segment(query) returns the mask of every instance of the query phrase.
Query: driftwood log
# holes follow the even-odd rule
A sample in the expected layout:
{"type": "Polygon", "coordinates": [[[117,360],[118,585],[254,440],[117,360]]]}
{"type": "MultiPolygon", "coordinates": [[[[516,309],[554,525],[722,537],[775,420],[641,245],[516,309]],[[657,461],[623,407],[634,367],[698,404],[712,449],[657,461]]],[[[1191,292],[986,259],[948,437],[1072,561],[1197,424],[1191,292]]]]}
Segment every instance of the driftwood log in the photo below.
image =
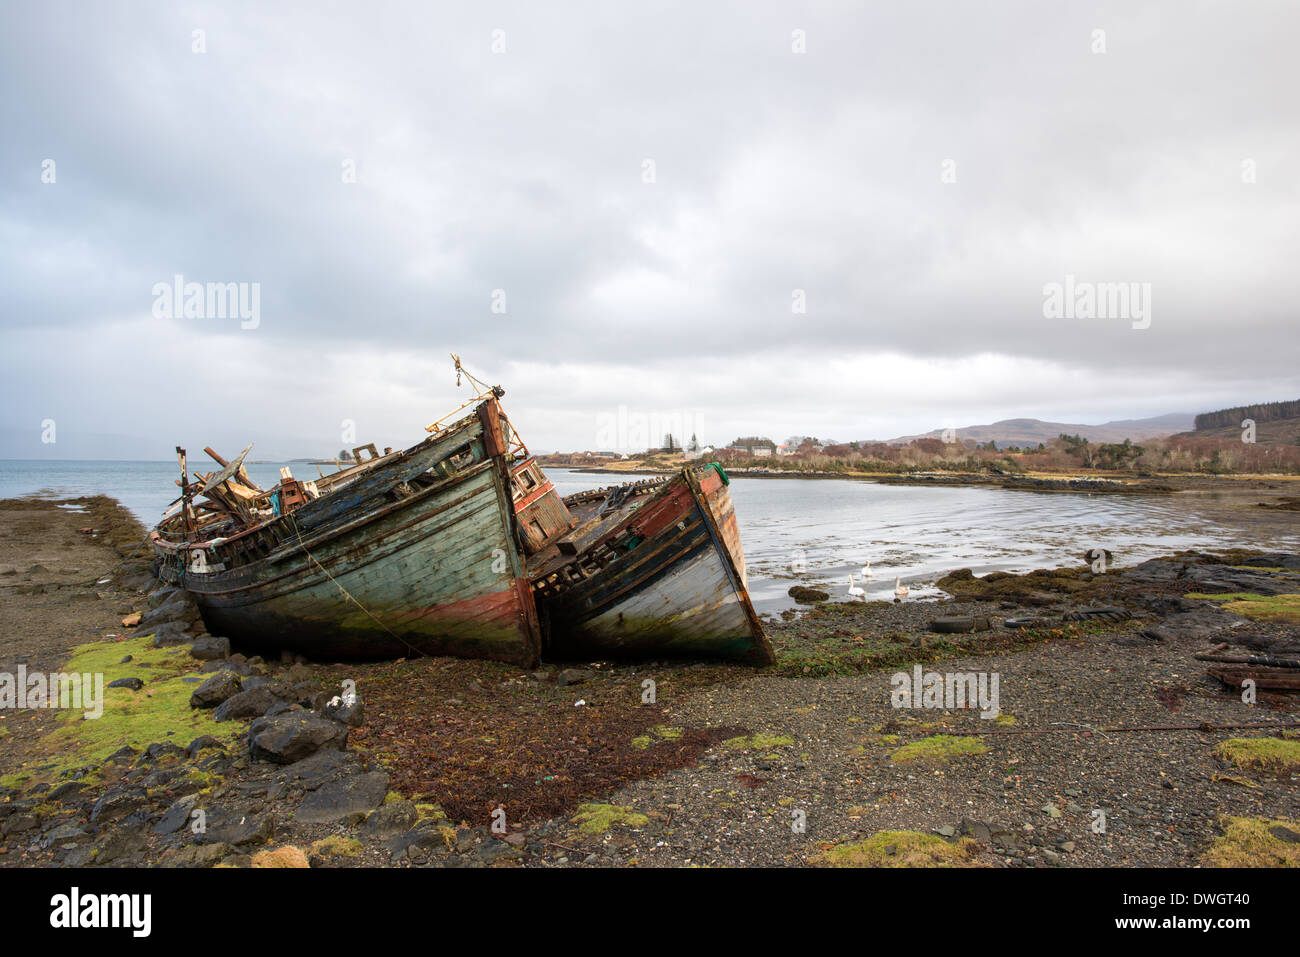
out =
{"type": "Polygon", "coordinates": [[[1254,665],[1259,666],[1281,668],[1295,668],[1300,669],[1300,659],[1261,655],[1257,656],[1247,655],[1231,655],[1204,653],[1197,653],[1193,657],[1198,660],[1227,664],[1254,665]]]}

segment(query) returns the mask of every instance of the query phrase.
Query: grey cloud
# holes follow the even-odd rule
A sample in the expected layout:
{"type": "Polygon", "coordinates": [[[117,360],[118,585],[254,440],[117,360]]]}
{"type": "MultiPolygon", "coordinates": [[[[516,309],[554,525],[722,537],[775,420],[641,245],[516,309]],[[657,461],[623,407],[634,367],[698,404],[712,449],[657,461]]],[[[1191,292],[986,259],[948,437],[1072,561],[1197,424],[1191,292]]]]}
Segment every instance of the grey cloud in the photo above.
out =
{"type": "MultiPolygon", "coordinates": [[[[1298,10],[1261,2],[1225,8],[1166,2],[1136,9],[930,2],[861,10],[851,4],[490,5],[467,10],[423,5],[90,4],[8,7],[0,15],[0,123],[0,323],[32,348],[6,368],[6,428],[71,388],[97,356],[76,354],[113,322],[136,341],[115,342],[114,361],[166,353],[148,375],[103,375],[104,405],[145,410],[156,393],[220,391],[229,374],[181,347],[220,332],[232,360],[270,371],[290,360],[310,388],[311,370],[366,350],[427,362],[457,348],[481,368],[572,363],[592,371],[652,362],[673,387],[728,373],[708,400],[719,417],[789,419],[799,391],[778,400],[767,381],[784,362],[892,354],[935,360],[999,353],[1023,364],[1057,363],[1110,389],[1078,388],[1056,416],[1076,420],[1165,411],[1255,399],[1252,383],[1294,390],[1299,131],[1292,120],[1298,10]],[[214,323],[149,327],[152,284],[179,273],[192,280],[260,282],[263,320],[254,336],[214,323]],[[1153,325],[1139,332],[1120,320],[1045,320],[1042,287],[1070,273],[1085,281],[1152,283],[1153,325]],[[57,160],[58,184],[40,184],[42,159],[57,160]],[[1162,400],[1148,384],[1166,378],[1181,391],[1162,400]],[[807,54],[790,53],[794,28],[807,30],[807,54]],[[1106,54],[1089,52],[1093,29],[1106,29],[1106,54]],[[504,288],[509,312],[491,314],[490,295],[504,288]],[[207,54],[192,54],[190,32],[205,29],[207,54]],[[792,290],[807,292],[807,314],[790,312],[792,290]],[[1241,183],[1242,160],[1257,162],[1258,183],[1241,183]],[[355,160],[358,183],[341,183],[342,161],[355,160]],[[943,160],[956,161],[957,183],[940,182],[943,160]],[[496,28],[505,30],[506,54],[489,50],[496,28]],[[642,160],[655,161],[656,183],[642,183],[642,160]]],[[[990,381],[965,403],[974,410],[1048,416],[1049,399],[990,381]]],[[[363,405],[374,381],[319,381],[345,405],[363,405]]],[[[215,412],[164,409],[156,425],[173,432],[215,412]]],[[[588,413],[557,389],[551,421],[578,421],[588,413]]],[[[253,408],[278,394],[275,378],[241,384],[253,408]]],[[[284,446],[314,434],[302,418],[282,424],[284,446]]],[[[851,421],[789,430],[853,433],[851,421]]],[[[586,438],[555,432],[556,446],[586,438]]]]}

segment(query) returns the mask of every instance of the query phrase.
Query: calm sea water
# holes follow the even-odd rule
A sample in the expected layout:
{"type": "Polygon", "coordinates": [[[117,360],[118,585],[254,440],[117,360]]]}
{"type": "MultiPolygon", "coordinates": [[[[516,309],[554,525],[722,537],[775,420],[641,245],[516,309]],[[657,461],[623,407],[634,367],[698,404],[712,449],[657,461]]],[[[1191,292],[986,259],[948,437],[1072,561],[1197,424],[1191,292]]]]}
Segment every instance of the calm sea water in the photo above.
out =
{"type": "MultiPolygon", "coordinates": [[[[970,567],[977,575],[996,570],[1018,572],[1080,564],[1089,548],[1105,547],[1119,564],[1129,564],[1185,548],[1245,547],[1300,549],[1300,536],[1279,531],[1243,542],[1243,533],[1166,496],[1046,494],[978,487],[936,488],[885,485],[853,480],[732,478],[730,489],[741,529],[752,599],[760,612],[793,607],[786,591],[795,583],[825,587],[835,597],[846,600],[850,572],[870,599],[892,599],[896,577],[909,586],[911,597],[937,597],[943,593],[927,584],[957,568],[970,567]],[[868,561],[874,576],[864,584],[859,572],[868,561]]],[[[563,494],[609,483],[614,476],[549,469],[547,473],[563,494]]]]}
{"type": "MultiPolygon", "coordinates": [[[[895,578],[899,576],[917,598],[939,594],[927,584],[954,568],[970,567],[978,574],[994,570],[1020,571],[1078,563],[1086,549],[1100,546],[1111,550],[1122,565],[1184,548],[1240,546],[1300,548],[1300,538],[1278,532],[1269,540],[1242,541],[1241,533],[1166,497],[1031,493],[985,488],[937,488],[894,486],[844,480],[759,479],[734,478],[730,486],[742,533],[753,599],[761,612],[791,607],[786,591],[795,582],[825,586],[840,598],[846,597],[847,577],[870,561],[874,577],[865,584],[868,599],[892,597],[895,578]]],[[[41,494],[59,498],[101,493],[117,498],[146,525],[151,527],[177,495],[173,462],[77,462],[0,461],[0,497],[41,494]]],[[[547,469],[561,496],[612,483],[618,476],[547,469]]],[[[265,488],[278,482],[282,462],[248,465],[250,476],[265,488]]],[[[291,464],[295,476],[310,479],[318,474],[315,465],[291,464]]]]}
{"type": "MultiPolygon", "coordinates": [[[[0,460],[0,498],[38,494],[61,498],[101,494],[114,497],[130,510],[146,527],[152,527],[181,492],[174,482],[180,476],[176,462],[104,461],[60,461],[0,460]]],[[[263,488],[279,483],[281,466],[289,465],[296,477],[308,480],[317,477],[317,467],[301,463],[246,464],[249,476],[263,488]]],[[[191,465],[205,471],[216,465],[200,454],[200,458],[190,457],[191,465]]],[[[322,466],[327,472],[333,469],[328,466],[322,466]]]]}

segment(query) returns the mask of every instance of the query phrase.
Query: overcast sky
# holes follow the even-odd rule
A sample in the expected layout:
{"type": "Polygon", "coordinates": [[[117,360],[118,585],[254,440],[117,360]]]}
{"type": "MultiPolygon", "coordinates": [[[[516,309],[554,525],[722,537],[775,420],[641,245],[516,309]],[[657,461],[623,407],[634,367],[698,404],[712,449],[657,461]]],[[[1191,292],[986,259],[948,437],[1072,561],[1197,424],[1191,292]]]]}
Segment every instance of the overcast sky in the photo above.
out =
{"type": "Polygon", "coordinates": [[[350,419],[358,441],[404,446],[460,400],[448,353],[507,390],[506,409],[535,451],[608,446],[612,422],[681,419],[707,443],[748,435],[879,438],[1020,416],[1089,423],[1300,397],[1295,329],[1300,291],[1300,131],[1296,103],[1300,7],[1292,3],[701,3],[11,3],[0,8],[0,317],[4,338],[0,457],[168,458],[175,444],[235,451],[255,439],[258,459],[334,452],[350,419]],[[258,284],[256,319],[160,315],[156,285],[183,281],[258,284]],[[1047,318],[1045,285],[1136,282],[1145,316],[1047,318]]]}

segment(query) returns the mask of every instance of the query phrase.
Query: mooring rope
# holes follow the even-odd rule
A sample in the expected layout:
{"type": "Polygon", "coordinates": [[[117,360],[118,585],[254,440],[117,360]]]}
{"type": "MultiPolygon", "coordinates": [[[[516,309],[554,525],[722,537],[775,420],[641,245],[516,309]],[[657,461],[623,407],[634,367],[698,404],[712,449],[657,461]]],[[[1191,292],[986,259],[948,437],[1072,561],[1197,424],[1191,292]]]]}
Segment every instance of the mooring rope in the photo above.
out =
{"type": "Polygon", "coordinates": [[[348,591],[319,561],[306,546],[302,539],[301,530],[290,513],[286,513],[285,517],[294,530],[299,546],[317,567],[340,591],[347,598],[382,629],[407,647],[417,656],[427,656],[429,655],[392,630],[348,591]]]}

